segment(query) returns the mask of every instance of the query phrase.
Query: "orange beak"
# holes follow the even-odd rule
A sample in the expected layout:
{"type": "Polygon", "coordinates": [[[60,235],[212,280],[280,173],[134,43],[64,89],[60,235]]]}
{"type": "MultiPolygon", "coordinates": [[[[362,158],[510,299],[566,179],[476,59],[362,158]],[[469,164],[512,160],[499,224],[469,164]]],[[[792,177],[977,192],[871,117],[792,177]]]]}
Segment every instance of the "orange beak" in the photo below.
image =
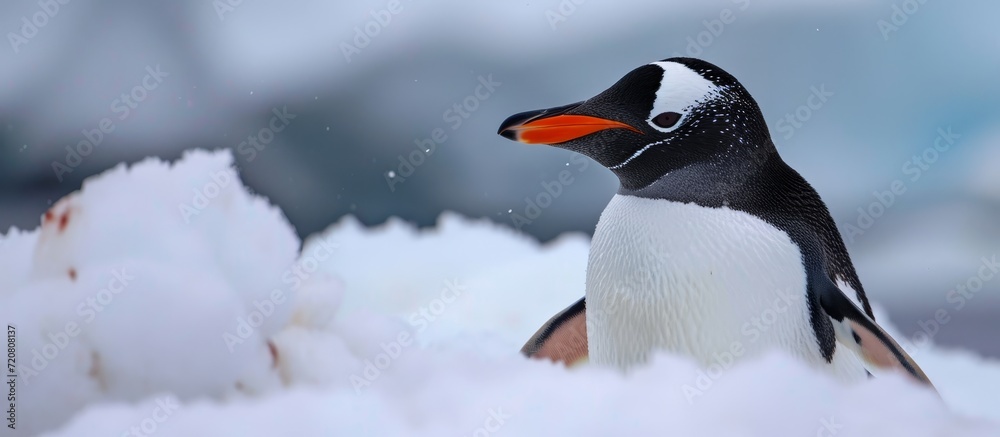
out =
{"type": "Polygon", "coordinates": [[[574,104],[562,107],[538,111],[531,111],[511,116],[501,126],[498,133],[506,138],[528,144],[559,144],[580,138],[601,131],[612,129],[626,129],[642,134],[639,130],[625,123],[586,115],[566,114],[564,113],[580,105],[574,104]]]}

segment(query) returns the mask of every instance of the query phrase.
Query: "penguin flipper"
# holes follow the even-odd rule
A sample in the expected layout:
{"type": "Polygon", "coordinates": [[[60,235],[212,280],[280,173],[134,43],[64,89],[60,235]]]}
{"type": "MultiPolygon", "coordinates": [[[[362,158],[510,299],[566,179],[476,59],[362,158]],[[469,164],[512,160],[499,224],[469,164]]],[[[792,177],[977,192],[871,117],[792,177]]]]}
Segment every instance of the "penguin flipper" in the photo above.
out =
{"type": "Polygon", "coordinates": [[[934,389],[933,385],[918,365],[889,334],[863,312],[832,281],[824,281],[820,295],[820,302],[824,311],[832,320],[837,341],[855,352],[867,365],[879,368],[901,368],[918,381],[934,389]]]}
{"type": "Polygon", "coordinates": [[[529,358],[540,359],[547,359],[557,362],[562,362],[569,366],[586,359],[588,355],[588,347],[586,325],[586,310],[585,301],[583,298],[549,319],[527,342],[520,351],[529,358]]]}

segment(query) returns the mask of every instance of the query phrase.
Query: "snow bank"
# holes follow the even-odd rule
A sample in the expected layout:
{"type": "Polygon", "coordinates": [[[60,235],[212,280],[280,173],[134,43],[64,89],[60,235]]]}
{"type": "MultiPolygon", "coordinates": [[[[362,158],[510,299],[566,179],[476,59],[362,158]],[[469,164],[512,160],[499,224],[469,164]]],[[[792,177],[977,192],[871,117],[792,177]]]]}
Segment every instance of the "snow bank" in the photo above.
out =
{"type": "Polygon", "coordinates": [[[120,166],[86,182],[82,190],[56,203],[35,232],[11,231],[0,239],[0,320],[17,325],[19,369],[16,436],[46,431],[58,436],[119,435],[621,435],[672,432],[684,435],[912,435],[996,436],[1000,431],[1000,366],[963,353],[944,352],[928,346],[913,353],[940,390],[945,402],[900,377],[883,377],[869,383],[847,388],[787,357],[772,354],[707,373],[683,358],[660,354],[652,364],[625,377],[612,370],[585,366],[572,369],[522,358],[516,350],[544,320],[582,295],[588,243],[582,236],[568,236],[545,246],[489,222],[444,215],[436,229],[421,232],[398,220],[369,231],[350,218],[309,239],[299,254],[297,239],[279,211],[246,191],[232,172],[229,154],[192,152],[172,166],[152,159],[127,168],[120,166]]]}
{"type": "MultiPolygon", "coordinates": [[[[222,405],[205,401],[181,406],[155,431],[157,435],[259,435],[440,436],[444,435],[489,436],[607,436],[630,435],[737,436],[996,436],[1000,425],[948,412],[933,395],[917,389],[901,378],[887,378],[847,389],[785,356],[771,356],[731,369],[690,404],[681,389],[695,383],[698,371],[690,362],[662,355],[654,364],[626,378],[610,370],[589,367],[571,371],[544,362],[529,362],[514,356],[485,358],[477,352],[413,350],[391,364],[396,372],[384,375],[372,389],[358,394],[346,391],[293,390],[255,402],[222,405]]],[[[57,435],[104,435],[123,432],[123,425],[137,425],[152,415],[155,400],[131,408],[109,407],[88,410],[57,435]]]]}
{"type": "Polygon", "coordinates": [[[461,332],[490,334],[502,342],[503,350],[517,350],[550,317],[581,297],[584,292],[585,269],[590,239],[581,234],[565,235],[548,245],[541,245],[534,239],[483,219],[474,220],[448,213],[442,215],[434,229],[420,231],[396,218],[377,228],[366,229],[352,217],[345,218],[321,235],[306,240],[307,251],[317,240],[334,239],[340,247],[322,269],[342,279],[347,290],[341,313],[348,314],[359,309],[400,316],[419,331],[421,341],[443,339],[461,332]]]}
{"type": "Polygon", "coordinates": [[[282,384],[268,341],[292,316],[292,306],[271,304],[275,291],[288,289],[282,278],[298,257],[299,240],[279,210],[245,191],[232,168],[232,157],[227,153],[190,152],[175,166],[151,159],[127,168],[124,164],[86,181],[81,190],[61,199],[43,216],[41,227],[28,233],[11,230],[0,245],[0,322],[16,326],[17,364],[17,430],[27,435],[60,425],[86,405],[110,401],[138,401],[158,393],[170,393],[182,400],[264,392],[282,384]],[[251,317],[258,307],[264,307],[268,316],[251,317]]]}

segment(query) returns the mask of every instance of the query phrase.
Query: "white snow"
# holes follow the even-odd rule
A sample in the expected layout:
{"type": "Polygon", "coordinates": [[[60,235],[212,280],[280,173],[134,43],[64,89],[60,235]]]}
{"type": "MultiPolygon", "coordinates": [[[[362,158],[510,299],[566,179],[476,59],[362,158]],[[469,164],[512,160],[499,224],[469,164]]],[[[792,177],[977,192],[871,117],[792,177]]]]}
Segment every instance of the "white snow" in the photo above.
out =
{"type": "Polygon", "coordinates": [[[175,166],[151,159],[127,168],[121,165],[87,181],[81,190],[58,201],[42,219],[41,227],[27,234],[12,230],[0,250],[0,320],[17,327],[18,371],[18,426],[28,434],[58,426],[83,406],[102,401],[137,401],[159,392],[170,392],[183,399],[261,391],[280,383],[266,341],[290,320],[291,305],[277,306],[252,332],[245,332],[236,347],[228,348],[222,333],[238,333],[239,321],[283,284],[280,277],[296,259],[300,242],[280,212],[247,192],[240,184],[227,153],[190,152],[175,166]]]}
{"type": "Polygon", "coordinates": [[[543,321],[581,296],[589,241],[571,234],[545,246],[487,221],[444,215],[435,229],[420,231],[397,220],[371,230],[348,218],[308,240],[299,254],[297,237],[279,211],[246,191],[231,168],[229,153],[190,152],[173,165],[150,159],[126,169],[123,165],[87,181],[81,191],[58,202],[38,230],[0,235],[0,321],[17,325],[19,373],[16,435],[234,435],[596,435],[652,434],[769,436],[942,435],[994,436],[1000,434],[1000,363],[928,346],[911,351],[940,390],[942,400],[898,376],[883,377],[858,386],[844,386],[786,356],[774,355],[704,371],[682,357],[659,355],[652,364],[626,376],[593,365],[573,368],[525,359],[516,351],[543,321]],[[55,355],[29,377],[35,350],[44,355],[46,344],[55,355]]]}

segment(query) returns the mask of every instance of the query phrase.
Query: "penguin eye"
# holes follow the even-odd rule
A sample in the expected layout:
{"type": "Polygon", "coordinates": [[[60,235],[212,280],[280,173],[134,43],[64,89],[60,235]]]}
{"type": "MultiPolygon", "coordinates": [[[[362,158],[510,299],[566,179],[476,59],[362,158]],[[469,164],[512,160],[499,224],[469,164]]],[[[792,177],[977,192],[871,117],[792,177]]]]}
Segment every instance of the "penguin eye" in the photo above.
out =
{"type": "Polygon", "coordinates": [[[658,115],[651,120],[657,126],[661,128],[666,129],[673,127],[681,118],[681,114],[674,112],[665,112],[658,115]]]}

